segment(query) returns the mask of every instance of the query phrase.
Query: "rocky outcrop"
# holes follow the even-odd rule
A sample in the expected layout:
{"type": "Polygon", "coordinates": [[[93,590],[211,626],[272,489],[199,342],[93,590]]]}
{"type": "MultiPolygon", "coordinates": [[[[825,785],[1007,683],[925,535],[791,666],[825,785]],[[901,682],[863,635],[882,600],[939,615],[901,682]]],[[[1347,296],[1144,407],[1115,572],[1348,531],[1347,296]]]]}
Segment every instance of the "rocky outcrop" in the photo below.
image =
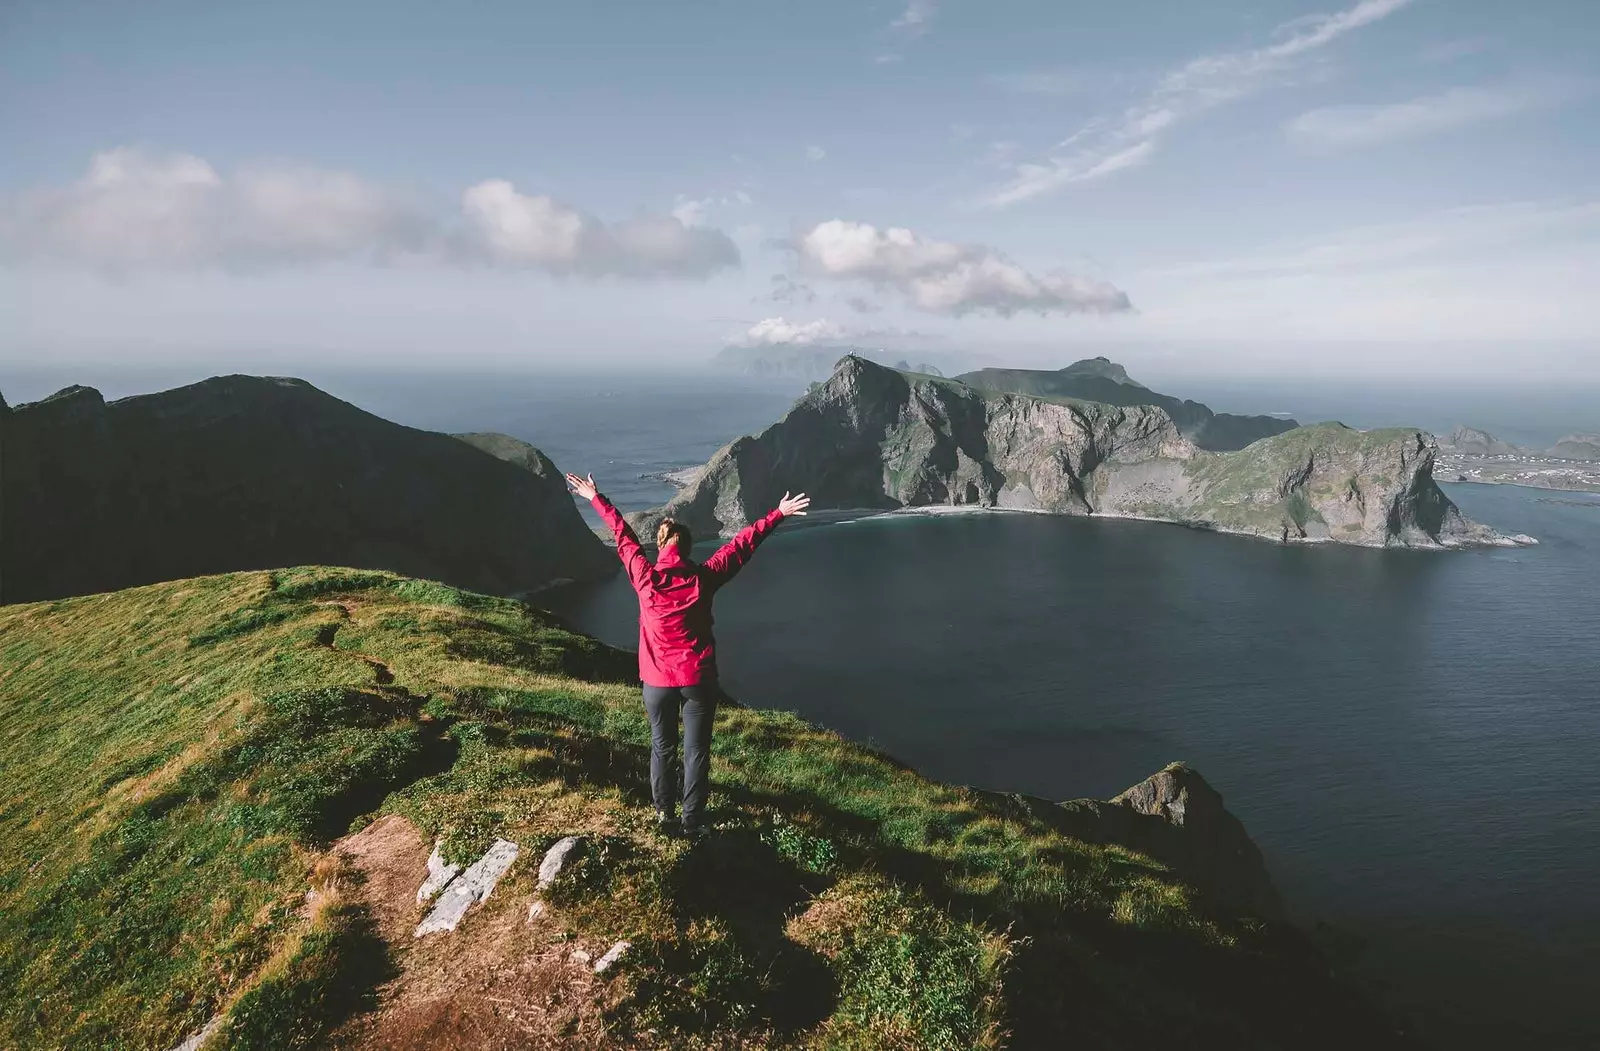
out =
{"type": "Polygon", "coordinates": [[[786,488],[808,492],[815,514],[960,506],[1151,518],[1290,542],[1326,541],[1367,546],[1440,547],[1511,542],[1463,518],[1432,479],[1434,440],[1414,428],[1361,432],[1336,423],[1298,428],[1230,454],[1207,453],[1195,447],[1160,407],[1059,401],[981,391],[958,382],[909,375],[852,356],[844,358],[828,381],[799,400],[785,417],[758,435],[743,437],[720,449],[688,486],[661,509],[630,516],[647,534],[663,514],[677,517],[702,535],[729,534],[776,505],[786,488]]]}
{"type": "Polygon", "coordinates": [[[1194,769],[1176,762],[1110,800],[1081,799],[1064,802],[1056,808],[1065,830],[1080,840],[1100,844],[1113,843],[1144,854],[1165,865],[1226,913],[1281,920],[1282,904],[1262,856],[1240,821],[1224,807],[1222,796],[1194,769]]]}
{"type": "Polygon", "coordinates": [[[1166,411],[1184,436],[1208,452],[1238,450],[1260,439],[1283,433],[1298,426],[1297,421],[1270,416],[1243,416],[1215,412],[1202,403],[1154,392],[1132,379],[1124,367],[1104,357],[1081,360],[1058,371],[990,368],[959,375],[958,380],[980,389],[1058,399],[1077,399],[1122,406],[1151,405],[1166,411]]]}
{"type": "Polygon", "coordinates": [[[18,602],[102,591],[222,571],[314,564],[386,569],[503,595],[534,590],[557,579],[604,574],[613,561],[580,517],[553,464],[530,445],[499,435],[450,436],[408,428],[380,419],[298,380],[233,376],[108,403],[92,388],[71,387],[44,401],[17,406],[3,421],[0,474],[0,600],[18,602]]]}

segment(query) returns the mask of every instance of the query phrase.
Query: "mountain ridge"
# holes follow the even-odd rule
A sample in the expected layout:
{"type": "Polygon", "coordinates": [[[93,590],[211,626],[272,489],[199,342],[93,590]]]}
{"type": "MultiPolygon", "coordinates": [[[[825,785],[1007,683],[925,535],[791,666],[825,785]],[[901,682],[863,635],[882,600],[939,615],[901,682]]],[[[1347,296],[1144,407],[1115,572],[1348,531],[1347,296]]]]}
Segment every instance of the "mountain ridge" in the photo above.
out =
{"type": "Polygon", "coordinates": [[[1166,411],[1184,436],[1204,450],[1221,452],[1236,451],[1257,440],[1289,431],[1300,424],[1293,420],[1267,416],[1242,416],[1215,412],[1201,403],[1155,392],[1130,378],[1124,367],[1104,357],[1083,359],[1057,371],[991,368],[961,374],[954,378],[977,388],[1040,397],[1077,399],[1122,406],[1153,405],[1166,411]]]}
{"type": "Polygon", "coordinates": [[[514,439],[459,438],[393,424],[295,378],[220,376],[176,389],[107,401],[93,388],[74,386],[0,415],[4,523],[0,538],[0,601],[18,601],[110,590],[213,571],[316,562],[399,569],[489,590],[526,592],[568,575],[592,575],[609,569],[609,557],[583,523],[547,457],[514,439]],[[503,455],[477,447],[492,443],[503,455]]]}
{"type": "Polygon", "coordinates": [[[1464,518],[1433,481],[1434,440],[1419,429],[1397,428],[1364,432],[1333,423],[1296,428],[1229,454],[1198,450],[1160,407],[1051,400],[975,388],[958,381],[908,375],[853,357],[843,360],[832,378],[797,401],[788,414],[758,435],[741,437],[718,451],[690,483],[661,508],[629,516],[642,531],[669,514],[704,535],[733,532],[775,505],[786,487],[804,485],[816,512],[894,511],[934,506],[1010,509],[1147,518],[1289,542],[1334,542],[1358,545],[1435,548],[1518,543],[1464,518]]]}

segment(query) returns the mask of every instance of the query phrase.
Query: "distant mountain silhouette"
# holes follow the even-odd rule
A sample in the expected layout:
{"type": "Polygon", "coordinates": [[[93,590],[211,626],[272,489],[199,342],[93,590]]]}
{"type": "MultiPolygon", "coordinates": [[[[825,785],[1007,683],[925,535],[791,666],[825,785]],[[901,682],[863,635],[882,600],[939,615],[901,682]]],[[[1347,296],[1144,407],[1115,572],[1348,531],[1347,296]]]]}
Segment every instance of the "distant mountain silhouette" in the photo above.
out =
{"type": "Polygon", "coordinates": [[[408,428],[371,415],[300,380],[228,375],[169,391],[108,402],[94,389],[74,386],[42,401],[0,410],[0,601],[19,602],[96,592],[216,572],[310,564],[380,568],[501,594],[524,592],[563,577],[585,576],[610,569],[611,558],[576,510],[554,465],[533,447],[504,436],[458,437],[408,428]]]}

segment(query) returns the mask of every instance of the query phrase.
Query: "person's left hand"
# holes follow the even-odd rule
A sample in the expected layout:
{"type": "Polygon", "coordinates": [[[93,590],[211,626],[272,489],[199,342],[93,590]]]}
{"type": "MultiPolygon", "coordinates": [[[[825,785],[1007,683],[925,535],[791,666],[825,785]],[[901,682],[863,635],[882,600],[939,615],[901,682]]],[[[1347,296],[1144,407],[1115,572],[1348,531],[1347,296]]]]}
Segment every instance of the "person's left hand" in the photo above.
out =
{"type": "Polygon", "coordinates": [[[565,479],[574,494],[585,500],[592,500],[597,494],[598,490],[591,474],[582,478],[572,473],[567,473],[565,479]]]}
{"type": "Polygon", "coordinates": [[[786,517],[794,515],[805,515],[811,499],[803,493],[791,496],[787,491],[778,506],[778,510],[786,517]]]}

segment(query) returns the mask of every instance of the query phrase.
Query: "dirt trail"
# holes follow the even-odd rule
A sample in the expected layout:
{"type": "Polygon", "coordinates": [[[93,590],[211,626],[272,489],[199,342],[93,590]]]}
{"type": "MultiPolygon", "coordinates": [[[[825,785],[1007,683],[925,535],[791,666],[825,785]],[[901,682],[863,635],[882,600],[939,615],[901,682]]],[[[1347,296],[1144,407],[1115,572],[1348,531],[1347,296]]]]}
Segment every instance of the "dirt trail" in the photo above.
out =
{"type": "Polygon", "coordinates": [[[511,1051],[515,1049],[601,1049],[627,1046],[607,1034],[603,1014],[621,993],[621,982],[595,976],[587,966],[571,960],[572,949],[582,947],[597,957],[607,947],[561,940],[559,921],[547,916],[531,923],[525,918],[531,897],[527,887],[508,879],[483,905],[473,908],[456,932],[413,939],[412,932],[426,909],[414,900],[426,873],[430,846],[406,819],[389,815],[335,845],[363,878],[353,892],[367,905],[400,975],[381,989],[377,1009],[353,1021],[342,1034],[347,1046],[363,1051],[511,1051]]]}

